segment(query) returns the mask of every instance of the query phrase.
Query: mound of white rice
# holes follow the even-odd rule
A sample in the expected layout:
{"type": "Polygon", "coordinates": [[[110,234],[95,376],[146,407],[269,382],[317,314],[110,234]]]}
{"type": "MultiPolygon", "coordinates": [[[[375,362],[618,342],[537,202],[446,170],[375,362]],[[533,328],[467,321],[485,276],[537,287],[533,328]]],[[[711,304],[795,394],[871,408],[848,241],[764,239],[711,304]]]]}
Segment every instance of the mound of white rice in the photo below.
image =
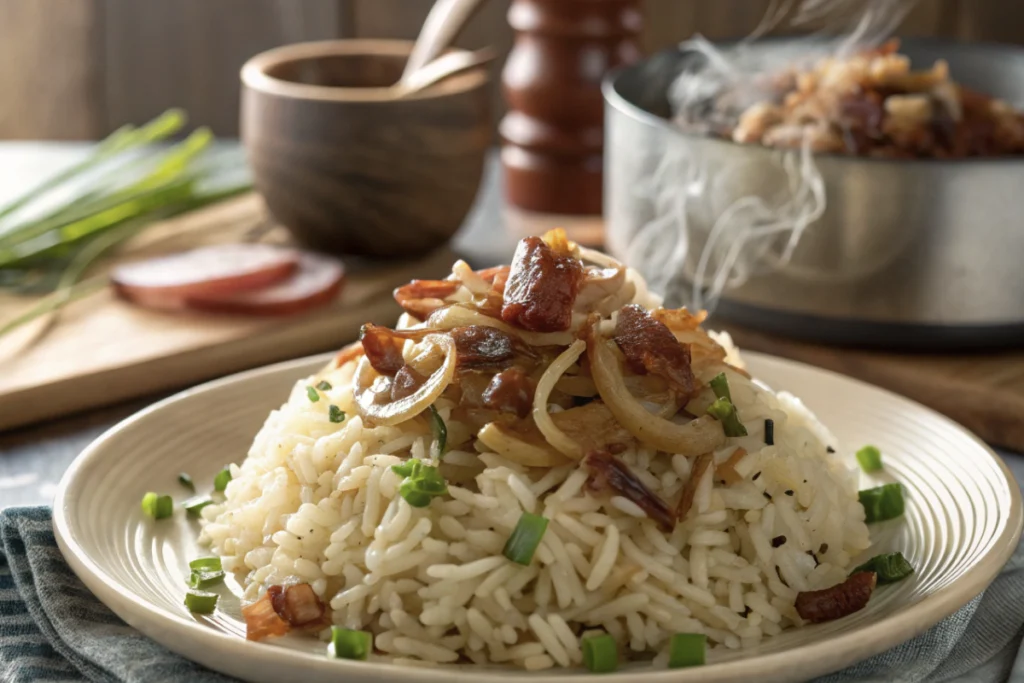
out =
{"type": "MultiPolygon", "coordinates": [[[[429,457],[430,433],[411,433],[408,427],[369,427],[357,416],[350,388],[352,364],[297,383],[288,402],[271,414],[241,466],[232,465],[226,503],[205,508],[203,538],[223,559],[224,567],[243,576],[247,599],[256,599],[266,586],[306,581],[331,608],[334,624],[375,633],[375,648],[405,661],[503,663],[534,670],[581,663],[580,635],[587,629],[603,629],[639,658],[664,666],[668,640],[674,632],[704,632],[714,647],[741,648],[801,622],[794,609],[796,592],[830,586],[845,580],[851,558],[870,545],[862,507],[857,502],[857,477],[826,452],[835,440],[795,397],[768,392],[737,372],[728,372],[732,398],[750,435],[733,439],[713,456],[720,465],[740,446],[748,452],[735,468],[743,480],[728,486],[709,468],[697,487],[691,514],[667,535],[630,500],[586,492],[587,473],[573,465],[547,469],[524,468],[492,453],[451,451],[440,466],[449,483],[449,493],[421,509],[411,507],[397,492],[401,477],[390,468],[408,457],[429,457]],[[545,515],[551,522],[531,566],[516,565],[502,556],[503,545],[524,511],[545,515]],[[310,402],[306,388],[324,378],[333,385],[322,401],[310,402]],[[333,402],[348,413],[342,424],[329,422],[327,408],[333,402]],[[764,445],[764,419],[774,420],[774,445],[764,445]]],[[[638,448],[619,456],[654,493],[672,503],[690,476],[691,460],[638,448]]],[[[449,419],[450,403],[436,403],[451,432],[461,429],[449,419]]]]}

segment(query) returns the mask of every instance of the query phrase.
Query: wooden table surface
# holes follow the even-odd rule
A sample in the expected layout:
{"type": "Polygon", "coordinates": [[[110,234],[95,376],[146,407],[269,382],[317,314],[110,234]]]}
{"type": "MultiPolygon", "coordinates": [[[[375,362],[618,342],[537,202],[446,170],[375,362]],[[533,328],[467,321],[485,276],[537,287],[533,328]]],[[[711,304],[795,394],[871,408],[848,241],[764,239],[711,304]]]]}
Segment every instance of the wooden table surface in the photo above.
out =
{"type": "MultiPolygon", "coordinates": [[[[157,396],[0,434],[0,506],[49,504],[60,477],[77,454],[93,439],[112,425],[163,396],[157,396]]],[[[474,266],[488,266],[508,260],[523,230],[520,215],[504,206],[501,195],[499,170],[496,159],[492,159],[476,202],[454,244],[455,250],[474,266]]],[[[0,204],[60,167],[73,162],[87,148],[83,145],[70,143],[0,143],[0,204]]],[[[1024,481],[1024,455],[1000,452],[1019,481],[1024,481]]],[[[582,221],[568,227],[584,242],[593,233],[593,222],[582,221]]],[[[551,225],[565,222],[551,217],[551,225]]],[[[535,219],[530,224],[534,230],[539,222],[535,219]]]]}

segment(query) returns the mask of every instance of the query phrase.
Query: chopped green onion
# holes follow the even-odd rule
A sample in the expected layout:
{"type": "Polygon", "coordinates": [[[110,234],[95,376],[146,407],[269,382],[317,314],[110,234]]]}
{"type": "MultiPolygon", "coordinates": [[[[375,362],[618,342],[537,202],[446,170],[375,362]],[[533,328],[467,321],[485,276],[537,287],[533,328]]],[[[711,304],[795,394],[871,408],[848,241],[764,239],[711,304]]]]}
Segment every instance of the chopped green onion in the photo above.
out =
{"type": "Polygon", "coordinates": [[[442,459],[446,449],[447,435],[447,428],[443,420],[434,406],[430,405],[428,409],[430,412],[431,427],[434,438],[438,444],[438,459],[442,459]]]}
{"type": "Polygon", "coordinates": [[[194,493],[196,491],[195,486],[191,476],[183,472],[178,475],[178,480],[181,485],[186,488],[190,490],[194,493]]]}
{"type": "Polygon", "coordinates": [[[202,509],[214,502],[209,496],[196,496],[185,501],[180,505],[185,509],[188,516],[195,518],[200,517],[202,509]]]}
{"type": "Polygon", "coordinates": [[[337,658],[356,660],[367,660],[372,650],[373,644],[373,637],[371,632],[345,629],[337,626],[332,626],[331,633],[331,642],[328,647],[328,655],[337,658]]]}
{"type": "Polygon", "coordinates": [[[147,492],[144,496],[141,503],[142,509],[145,514],[150,517],[157,520],[171,517],[173,513],[173,499],[168,495],[161,495],[154,492],[147,492]]]}
{"type": "Polygon", "coordinates": [[[192,570],[189,582],[189,587],[196,589],[205,589],[223,583],[225,572],[222,570],[213,571],[209,570],[192,570]]]}
{"type": "Polygon", "coordinates": [[[885,584],[897,582],[905,578],[914,572],[914,568],[899,551],[893,553],[881,554],[873,557],[865,563],[852,570],[850,574],[867,571],[876,573],[878,584],[885,584]]]}
{"type": "Polygon", "coordinates": [[[873,488],[859,491],[858,498],[864,509],[866,523],[880,522],[901,516],[904,512],[904,502],[902,486],[896,482],[873,488]]]}
{"type": "Polygon", "coordinates": [[[320,398],[319,394],[315,388],[311,386],[307,387],[307,393],[308,399],[312,402],[318,402],[320,398]]]}
{"type": "Polygon", "coordinates": [[[671,636],[668,668],[679,668],[703,665],[705,663],[706,639],[705,634],[687,633],[678,633],[671,636]]]}
{"type": "Polygon", "coordinates": [[[883,466],[881,452],[877,447],[871,445],[867,445],[856,451],[856,458],[862,470],[868,473],[881,470],[883,466]]]}
{"type": "Polygon", "coordinates": [[[584,664],[589,671],[595,673],[606,673],[616,671],[618,664],[618,646],[612,635],[604,634],[583,638],[581,642],[584,664]]]}
{"type": "Polygon", "coordinates": [[[391,470],[405,478],[399,486],[399,494],[411,505],[418,508],[427,507],[432,499],[434,497],[446,494],[448,490],[446,482],[437,467],[426,465],[420,460],[413,458],[401,464],[392,466],[391,470]]]}
{"type": "Polygon", "coordinates": [[[346,413],[340,409],[337,405],[331,404],[329,407],[328,414],[330,422],[335,423],[342,423],[346,418],[346,413]]]}
{"type": "Polygon", "coordinates": [[[765,419],[765,433],[764,440],[766,445],[774,445],[774,421],[771,419],[765,419]]]}
{"type": "Polygon", "coordinates": [[[715,376],[709,383],[709,385],[717,398],[723,398],[728,399],[731,403],[731,393],[725,373],[723,372],[715,376]]]}
{"type": "Polygon", "coordinates": [[[316,385],[316,389],[319,389],[321,391],[328,391],[332,389],[332,384],[325,380],[322,380],[316,385]]]}
{"type": "Polygon", "coordinates": [[[543,516],[524,512],[521,516],[516,526],[509,537],[503,549],[504,556],[513,562],[523,565],[529,565],[532,560],[538,546],[547,529],[549,520],[543,516]]]}
{"type": "Polygon", "coordinates": [[[184,603],[191,613],[209,614],[214,612],[219,596],[218,594],[193,589],[189,589],[186,594],[184,603]]]}
{"type": "Polygon", "coordinates": [[[222,563],[220,558],[215,556],[209,557],[199,558],[190,562],[189,565],[190,569],[194,571],[222,571],[222,563]]]}
{"type": "Polygon", "coordinates": [[[720,397],[707,409],[707,413],[719,420],[722,424],[726,436],[731,437],[746,436],[748,432],[739,420],[734,406],[728,398],[720,397]]]}
{"type": "Polygon", "coordinates": [[[214,478],[214,490],[218,492],[223,492],[232,478],[229,468],[225,468],[217,473],[214,478]]]}

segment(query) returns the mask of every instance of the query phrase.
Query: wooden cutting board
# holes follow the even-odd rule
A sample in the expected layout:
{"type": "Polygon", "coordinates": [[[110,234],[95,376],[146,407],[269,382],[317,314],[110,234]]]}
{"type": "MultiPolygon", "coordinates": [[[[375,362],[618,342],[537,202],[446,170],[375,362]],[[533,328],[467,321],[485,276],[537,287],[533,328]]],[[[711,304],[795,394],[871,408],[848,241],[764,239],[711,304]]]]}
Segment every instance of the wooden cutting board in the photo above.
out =
{"type": "MultiPolygon", "coordinates": [[[[0,340],[0,429],[6,429],[78,411],[185,386],[247,368],[337,348],[355,338],[363,322],[393,323],[400,311],[390,296],[393,288],[415,277],[430,278],[448,273],[455,256],[445,248],[413,263],[371,266],[347,263],[347,281],[335,303],[297,317],[265,318],[196,313],[149,311],[124,302],[105,291],[68,306],[51,327],[40,334],[41,324],[34,324],[0,340]]],[[[262,202],[253,195],[218,205],[151,228],[125,250],[128,258],[179,250],[207,243],[259,240],[273,242],[286,241],[284,231],[269,225],[262,202]]],[[[0,298],[0,321],[8,320],[32,302],[22,298],[0,298]]]]}
{"type": "Polygon", "coordinates": [[[904,395],[943,413],[967,427],[988,443],[1024,453],[1024,350],[978,354],[944,355],[895,353],[821,346],[777,337],[734,326],[725,326],[739,346],[804,362],[854,377],[904,395]]]}

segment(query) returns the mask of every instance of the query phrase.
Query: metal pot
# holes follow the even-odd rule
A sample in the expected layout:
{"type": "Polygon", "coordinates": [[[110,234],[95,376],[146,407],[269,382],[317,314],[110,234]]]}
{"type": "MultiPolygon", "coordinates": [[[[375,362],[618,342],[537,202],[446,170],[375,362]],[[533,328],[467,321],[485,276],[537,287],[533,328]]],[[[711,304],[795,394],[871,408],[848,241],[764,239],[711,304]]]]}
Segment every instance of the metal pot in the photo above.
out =
{"type": "MultiPolygon", "coordinates": [[[[808,226],[789,259],[725,292],[714,314],[767,331],[818,341],[855,344],[947,348],[1024,344],[1024,159],[886,160],[817,154],[813,159],[823,177],[827,206],[819,219],[808,226]]],[[[668,87],[693,55],[672,49],[614,74],[606,82],[605,208],[608,249],[628,262],[646,225],[655,219],[672,220],[646,190],[657,172],[660,183],[673,182],[665,158],[700,159],[709,183],[717,182],[718,208],[747,195],[771,196],[785,182],[778,151],[683,133],[669,121],[668,87]]],[[[905,41],[902,51],[917,65],[929,65],[939,58],[947,60],[956,81],[1016,104],[1024,104],[1024,49],[998,45],[965,45],[936,41],[905,41]]],[[[667,293],[678,304],[693,277],[715,215],[713,210],[702,219],[690,215],[687,242],[680,251],[676,287],[667,293]]],[[[784,41],[768,41],[762,49],[793,49],[784,41]]],[[[650,270],[655,261],[631,265],[650,270]]]]}

